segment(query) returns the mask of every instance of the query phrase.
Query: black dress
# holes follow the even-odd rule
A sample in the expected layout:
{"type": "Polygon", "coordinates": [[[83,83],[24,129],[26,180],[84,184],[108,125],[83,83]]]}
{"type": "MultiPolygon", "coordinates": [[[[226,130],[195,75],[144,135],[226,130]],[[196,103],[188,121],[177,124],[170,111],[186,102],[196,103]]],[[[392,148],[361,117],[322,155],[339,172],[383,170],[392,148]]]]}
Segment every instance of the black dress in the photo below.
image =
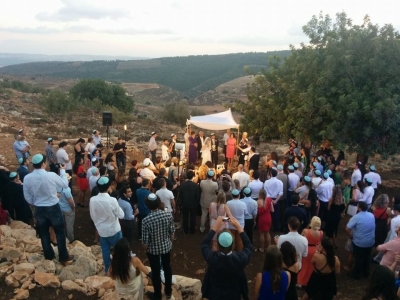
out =
{"type": "Polygon", "coordinates": [[[296,288],[297,280],[298,273],[293,272],[286,268],[284,268],[284,270],[290,273],[291,277],[289,286],[286,292],[285,299],[286,300],[298,300],[297,292],[296,288]]]}
{"type": "MultiPolygon", "coordinates": [[[[326,268],[330,268],[327,262],[323,268],[319,270],[316,267],[311,275],[308,284],[305,289],[305,291],[308,295],[310,299],[317,300],[331,300],[335,296],[337,292],[337,288],[335,271],[333,270],[329,273],[321,273],[326,268]]],[[[326,257],[325,254],[322,255],[326,257]]]]}
{"type": "MultiPolygon", "coordinates": [[[[240,164],[244,165],[245,161],[245,156],[249,153],[243,152],[240,150],[238,150],[239,160],[238,159],[238,164],[240,164]]],[[[242,139],[239,144],[238,146],[243,149],[245,149],[249,147],[248,140],[246,139],[244,140],[242,139]]]]}
{"type": "Polygon", "coordinates": [[[326,220],[325,229],[325,233],[327,237],[332,238],[334,235],[337,236],[337,232],[342,213],[343,213],[345,209],[345,205],[343,204],[338,205],[332,204],[330,208],[327,213],[326,220]]]}

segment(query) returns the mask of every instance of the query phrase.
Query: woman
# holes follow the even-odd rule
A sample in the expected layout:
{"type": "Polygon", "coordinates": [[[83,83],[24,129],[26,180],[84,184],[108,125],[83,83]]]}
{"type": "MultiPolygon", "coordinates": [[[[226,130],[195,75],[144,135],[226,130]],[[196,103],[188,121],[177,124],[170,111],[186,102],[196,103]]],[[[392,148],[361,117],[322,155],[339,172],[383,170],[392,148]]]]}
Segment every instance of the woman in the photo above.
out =
{"type": "Polygon", "coordinates": [[[79,189],[79,193],[78,200],[76,204],[81,207],[87,207],[87,205],[85,205],[85,199],[86,191],[89,190],[89,184],[88,180],[86,176],[86,170],[84,164],[84,158],[80,157],[79,161],[76,161],[73,167],[73,170],[76,175],[77,183],[79,189]]]}
{"type": "Polygon", "coordinates": [[[360,180],[360,182],[359,180],[355,186],[354,184],[354,188],[352,192],[352,198],[350,199],[349,206],[347,212],[348,215],[353,216],[357,213],[357,206],[359,201],[363,198],[364,188],[365,187],[364,182],[360,180]]]}
{"type": "Polygon", "coordinates": [[[298,276],[297,281],[299,285],[303,286],[307,286],[310,277],[314,269],[311,262],[313,257],[317,250],[317,246],[321,241],[324,233],[320,229],[321,225],[321,221],[319,217],[315,216],[311,220],[310,229],[304,229],[302,234],[308,241],[308,254],[306,258],[302,258],[302,268],[298,276]]]}
{"type": "Polygon", "coordinates": [[[386,239],[391,219],[391,209],[388,207],[389,203],[389,198],[387,194],[383,194],[378,196],[375,201],[371,209],[372,209],[375,219],[375,247],[384,243],[386,239]]]}
{"type": "Polygon", "coordinates": [[[97,158],[95,159],[100,160],[101,158],[100,154],[100,150],[96,148],[96,149],[93,150],[91,154],[91,160],[92,162],[93,158],[97,158]]]}
{"type": "Polygon", "coordinates": [[[116,243],[108,274],[115,282],[115,286],[119,297],[128,300],[142,300],[144,292],[142,273],[143,272],[149,277],[149,272],[148,270],[137,257],[132,257],[132,253],[130,247],[129,242],[126,238],[122,238],[116,243]]]}
{"type": "Polygon", "coordinates": [[[243,132],[241,141],[239,143],[237,147],[240,150],[238,151],[239,159],[238,164],[242,164],[243,166],[247,166],[248,161],[246,160],[246,156],[247,156],[250,149],[250,145],[248,142],[247,136],[247,132],[243,132]]]}
{"type": "Polygon", "coordinates": [[[189,163],[195,164],[197,159],[197,140],[195,135],[196,135],[195,131],[192,131],[190,136],[189,139],[189,163]]]}
{"type": "Polygon", "coordinates": [[[289,272],[283,270],[283,259],[282,254],[278,248],[274,245],[270,245],[266,251],[265,260],[262,272],[257,274],[255,282],[255,291],[256,299],[262,300],[266,299],[271,300],[284,300],[285,298],[286,292],[290,284],[291,276],[289,272]]]}
{"type": "Polygon", "coordinates": [[[305,206],[305,207],[309,207],[310,201],[309,203],[308,197],[309,191],[312,184],[311,182],[311,178],[308,176],[304,176],[300,183],[300,187],[299,185],[295,190],[295,194],[296,192],[298,194],[300,199],[299,203],[305,206]]]}
{"type": "Polygon", "coordinates": [[[340,261],[335,255],[333,245],[329,239],[324,238],[317,246],[317,251],[310,262],[314,265],[314,271],[311,275],[307,286],[305,289],[305,293],[302,298],[302,300],[312,299],[315,300],[331,300],[337,294],[336,274],[340,274],[340,261]]]}
{"type": "Polygon", "coordinates": [[[344,151],[340,150],[338,154],[338,156],[335,162],[336,165],[339,166],[341,165],[341,162],[345,160],[345,156],[344,151]]]}
{"type": "Polygon", "coordinates": [[[126,177],[125,172],[125,168],[121,167],[118,171],[116,177],[115,176],[116,185],[116,189],[119,190],[125,185],[128,185],[129,183],[126,177]]]}
{"type": "Polygon", "coordinates": [[[400,227],[396,227],[395,231],[396,235],[393,239],[383,244],[377,246],[377,250],[381,252],[383,255],[380,264],[387,267],[391,267],[391,266],[396,260],[396,256],[400,251],[400,227]]]}
{"type": "Polygon", "coordinates": [[[129,185],[131,189],[132,193],[131,199],[131,204],[133,205],[137,205],[137,200],[136,193],[137,189],[141,188],[142,177],[138,176],[137,169],[135,168],[131,168],[129,171],[128,177],[129,185]]]}
{"type": "Polygon", "coordinates": [[[79,138],[76,143],[74,147],[75,157],[75,161],[79,161],[80,157],[81,158],[85,159],[85,146],[84,148],[85,140],[83,138],[79,138]]]}
{"type": "MultiPolygon", "coordinates": [[[[228,216],[229,218],[232,217],[229,208],[226,204],[226,197],[225,193],[221,190],[218,194],[215,202],[210,203],[209,209],[210,221],[210,229],[212,229],[218,217],[221,216],[225,217],[228,216]]],[[[214,237],[213,240],[212,244],[212,248],[213,252],[218,250],[217,236],[219,232],[217,232],[214,237]]],[[[228,228],[228,222],[225,222],[220,230],[221,231],[226,228],[228,228]]]]}
{"type": "Polygon", "coordinates": [[[299,270],[299,264],[297,260],[296,250],[290,242],[286,241],[287,242],[282,243],[280,250],[282,254],[283,260],[283,264],[284,270],[290,273],[291,278],[289,286],[286,293],[285,300],[298,300],[296,288],[297,279],[299,270]]]}
{"type": "Polygon", "coordinates": [[[366,293],[362,299],[363,300],[397,300],[398,298],[396,294],[395,284],[395,277],[392,271],[387,267],[379,265],[375,267],[368,284],[366,293]]]}
{"type": "Polygon", "coordinates": [[[228,170],[231,170],[232,168],[233,160],[235,155],[236,145],[236,140],[234,132],[233,134],[232,132],[227,140],[226,155],[227,160],[228,158],[228,170]]]}
{"type": "Polygon", "coordinates": [[[210,137],[207,137],[205,140],[203,145],[201,149],[202,163],[202,165],[209,161],[211,162],[212,161],[211,156],[211,141],[210,137]]]}
{"type": "Polygon", "coordinates": [[[261,252],[262,252],[270,246],[271,242],[270,230],[271,226],[272,218],[271,220],[271,215],[274,211],[273,201],[272,198],[266,198],[266,193],[264,189],[260,189],[258,196],[257,205],[257,210],[258,222],[257,224],[259,232],[259,247],[256,249],[261,252]],[[265,244],[266,241],[266,246],[265,244]]]}
{"type": "Polygon", "coordinates": [[[13,205],[12,201],[8,199],[7,186],[9,182],[9,177],[10,173],[9,169],[5,166],[5,156],[1,155],[0,156],[0,198],[1,198],[4,210],[8,210],[8,213],[14,218],[13,205]]]}
{"type": "Polygon", "coordinates": [[[327,216],[326,217],[326,222],[325,233],[328,238],[332,238],[335,249],[337,249],[336,242],[337,232],[339,224],[341,218],[343,218],[345,207],[343,199],[341,186],[337,185],[338,186],[334,186],[331,198],[329,199],[327,216]]]}
{"type": "Polygon", "coordinates": [[[116,170],[118,170],[118,168],[113,158],[114,154],[111,152],[112,153],[108,153],[105,159],[105,163],[107,168],[107,173],[109,176],[110,177],[114,177],[115,179],[116,170]]]}

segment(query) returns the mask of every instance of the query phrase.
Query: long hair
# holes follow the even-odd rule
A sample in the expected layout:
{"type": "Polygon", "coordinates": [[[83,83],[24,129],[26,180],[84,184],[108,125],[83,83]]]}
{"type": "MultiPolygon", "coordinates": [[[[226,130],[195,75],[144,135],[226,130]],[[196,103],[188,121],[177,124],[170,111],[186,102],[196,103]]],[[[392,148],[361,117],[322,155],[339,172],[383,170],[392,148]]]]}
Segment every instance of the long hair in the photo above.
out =
{"type": "Polygon", "coordinates": [[[327,261],[329,267],[333,270],[335,269],[336,261],[335,257],[335,253],[333,244],[330,239],[326,238],[323,238],[321,242],[321,246],[322,246],[326,253],[326,257],[327,261]]]}
{"type": "Polygon", "coordinates": [[[266,193],[264,189],[260,189],[258,195],[258,199],[262,200],[263,202],[263,207],[265,207],[266,201],[266,193]]]}
{"type": "Polygon", "coordinates": [[[376,199],[374,203],[374,206],[378,208],[387,208],[389,203],[389,198],[387,194],[380,194],[376,199]]]}
{"type": "Polygon", "coordinates": [[[286,241],[287,242],[282,243],[280,250],[282,254],[284,264],[289,268],[290,267],[294,265],[297,261],[296,249],[294,247],[290,242],[286,241]]]}
{"type": "Polygon", "coordinates": [[[221,190],[218,194],[216,198],[217,209],[217,213],[221,204],[225,204],[226,202],[226,197],[225,193],[221,190]]]}
{"type": "Polygon", "coordinates": [[[105,159],[105,163],[107,164],[109,162],[114,162],[114,160],[112,158],[114,154],[112,153],[108,153],[105,159]]]}
{"type": "Polygon", "coordinates": [[[385,300],[397,300],[398,298],[396,294],[395,283],[395,277],[392,271],[388,267],[380,265],[377,265],[374,269],[367,287],[366,293],[362,299],[364,300],[368,300],[380,297],[385,300]]]}
{"type": "Polygon", "coordinates": [[[76,159],[74,164],[73,167],[73,173],[76,174],[77,174],[79,166],[80,166],[80,162],[84,159],[82,157],[78,157],[77,161],[76,159]]]}
{"type": "Polygon", "coordinates": [[[263,267],[263,272],[268,271],[270,272],[271,283],[272,291],[275,292],[279,291],[281,283],[281,273],[283,265],[283,259],[282,254],[278,248],[274,245],[270,245],[272,246],[269,246],[266,252],[265,259],[263,267]]]}
{"type": "Polygon", "coordinates": [[[131,251],[129,243],[126,238],[121,238],[116,244],[114,249],[114,253],[111,262],[111,270],[110,274],[112,279],[118,279],[124,284],[128,282],[130,278],[129,271],[131,263],[132,258],[131,257],[131,251]]]}
{"type": "Polygon", "coordinates": [[[343,203],[343,198],[341,186],[337,185],[333,188],[332,198],[333,200],[333,204],[338,205],[344,204],[343,203]]]}
{"type": "Polygon", "coordinates": [[[131,168],[129,171],[129,181],[131,181],[136,180],[138,176],[137,169],[135,168],[131,168]]]}
{"type": "Polygon", "coordinates": [[[363,193],[364,193],[364,190],[365,186],[364,182],[360,180],[360,181],[357,182],[358,189],[363,193]]]}

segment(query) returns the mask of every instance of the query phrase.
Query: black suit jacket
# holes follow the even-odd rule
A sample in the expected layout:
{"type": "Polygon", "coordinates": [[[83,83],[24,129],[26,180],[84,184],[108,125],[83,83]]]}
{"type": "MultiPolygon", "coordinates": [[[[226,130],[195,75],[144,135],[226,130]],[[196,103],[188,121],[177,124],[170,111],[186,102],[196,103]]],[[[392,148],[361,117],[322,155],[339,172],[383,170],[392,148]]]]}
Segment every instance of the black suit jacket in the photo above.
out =
{"type": "MultiPolygon", "coordinates": [[[[215,143],[216,149],[215,151],[218,151],[219,141],[216,137],[215,139],[215,143]]],[[[213,141],[211,138],[211,145],[213,145],[213,141]]]]}
{"type": "Polygon", "coordinates": [[[180,201],[180,205],[184,208],[193,209],[197,208],[200,200],[200,189],[198,185],[192,181],[188,180],[181,183],[179,191],[180,191],[179,197],[180,201]]]}
{"type": "MultiPolygon", "coordinates": [[[[196,141],[197,139],[197,150],[198,152],[201,151],[202,147],[202,143],[200,137],[201,136],[197,136],[196,141]]],[[[203,143],[205,140],[206,138],[207,137],[203,136],[203,143]]]]}
{"type": "Polygon", "coordinates": [[[249,170],[254,170],[254,171],[258,170],[259,166],[259,163],[260,157],[258,153],[256,153],[250,158],[249,163],[249,170]]]}

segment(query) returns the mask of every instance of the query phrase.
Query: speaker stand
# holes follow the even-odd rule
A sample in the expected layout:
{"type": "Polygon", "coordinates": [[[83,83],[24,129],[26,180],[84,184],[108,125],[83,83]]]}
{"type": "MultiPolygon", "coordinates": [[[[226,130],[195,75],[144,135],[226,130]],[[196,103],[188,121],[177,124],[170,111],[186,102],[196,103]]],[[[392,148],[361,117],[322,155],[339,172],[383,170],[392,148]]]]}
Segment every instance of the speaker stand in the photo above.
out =
{"type": "Polygon", "coordinates": [[[106,128],[107,136],[107,148],[110,148],[109,137],[109,125],[107,125],[107,130],[106,128]]]}

